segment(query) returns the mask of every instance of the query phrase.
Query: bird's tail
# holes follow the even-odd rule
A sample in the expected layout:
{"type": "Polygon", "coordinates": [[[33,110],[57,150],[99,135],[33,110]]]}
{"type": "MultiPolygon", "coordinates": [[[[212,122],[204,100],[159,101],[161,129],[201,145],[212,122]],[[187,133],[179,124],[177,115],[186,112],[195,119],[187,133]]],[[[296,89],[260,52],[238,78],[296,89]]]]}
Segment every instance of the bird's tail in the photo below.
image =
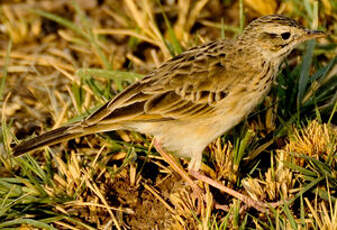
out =
{"type": "Polygon", "coordinates": [[[26,141],[24,141],[19,144],[12,149],[13,151],[13,156],[19,156],[25,153],[44,146],[56,144],[61,142],[67,140],[81,136],[85,135],[87,133],[82,132],[78,129],[76,125],[72,125],[70,126],[66,126],[55,129],[38,136],[26,141]]]}
{"type": "Polygon", "coordinates": [[[110,131],[122,128],[118,123],[104,123],[102,124],[98,123],[90,125],[86,124],[86,122],[78,122],[72,124],[55,129],[38,136],[26,141],[24,141],[19,144],[12,149],[13,155],[16,157],[33,150],[41,147],[46,146],[57,144],[63,141],[69,140],[78,137],[84,136],[90,134],[102,132],[110,131]]]}

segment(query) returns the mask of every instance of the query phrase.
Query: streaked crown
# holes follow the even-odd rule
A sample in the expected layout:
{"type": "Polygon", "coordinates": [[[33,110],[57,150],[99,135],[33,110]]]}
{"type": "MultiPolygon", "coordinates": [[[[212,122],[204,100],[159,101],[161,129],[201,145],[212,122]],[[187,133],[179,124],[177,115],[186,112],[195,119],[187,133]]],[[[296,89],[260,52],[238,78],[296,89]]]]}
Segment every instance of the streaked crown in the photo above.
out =
{"type": "Polygon", "coordinates": [[[251,43],[258,47],[263,52],[268,56],[272,58],[279,58],[286,55],[297,45],[304,41],[311,39],[321,37],[326,35],[323,31],[310,30],[302,26],[292,19],[281,15],[270,15],[268,16],[261,17],[253,21],[247,26],[242,34],[239,38],[240,42],[251,43]]]}

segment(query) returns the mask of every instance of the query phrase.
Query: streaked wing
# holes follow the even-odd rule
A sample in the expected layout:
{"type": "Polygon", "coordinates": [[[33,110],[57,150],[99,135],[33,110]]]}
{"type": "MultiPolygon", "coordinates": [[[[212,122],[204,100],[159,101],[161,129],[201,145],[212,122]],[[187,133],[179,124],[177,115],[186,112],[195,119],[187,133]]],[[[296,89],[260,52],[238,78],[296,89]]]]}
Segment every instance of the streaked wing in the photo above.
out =
{"type": "Polygon", "coordinates": [[[141,80],[131,85],[113,99],[107,103],[85,120],[86,124],[92,124],[99,121],[106,122],[114,122],[131,120],[152,121],[192,118],[196,116],[208,115],[215,111],[215,106],[227,96],[228,92],[233,85],[237,83],[237,77],[228,74],[225,68],[231,68],[231,61],[226,53],[231,47],[231,41],[216,41],[197,47],[190,49],[166,62],[150,74],[141,80]]]}

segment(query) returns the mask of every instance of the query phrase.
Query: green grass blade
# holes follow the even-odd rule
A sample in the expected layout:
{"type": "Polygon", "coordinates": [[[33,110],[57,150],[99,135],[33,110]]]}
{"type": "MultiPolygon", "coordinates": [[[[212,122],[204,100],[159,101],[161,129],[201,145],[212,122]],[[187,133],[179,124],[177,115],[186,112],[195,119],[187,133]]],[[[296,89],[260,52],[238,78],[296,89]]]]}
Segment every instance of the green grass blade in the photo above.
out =
{"type": "Polygon", "coordinates": [[[103,99],[103,101],[107,101],[109,99],[105,97],[104,92],[104,86],[98,82],[96,81],[91,77],[88,77],[84,79],[84,81],[90,88],[96,97],[103,99]]]}
{"type": "Polygon", "coordinates": [[[7,49],[6,51],[5,62],[3,68],[1,81],[0,86],[0,101],[4,100],[3,99],[4,90],[8,73],[8,67],[10,59],[10,55],[12,47],[12,40],[10,39],[8,43],[7,49]]]}
{"type": "Polygon", "coordinates": [[[287,161],[283,161],[284,165],[293,170],[293,171],[297,171],[303,175],[309,176],[312,177],[318,176],[316,175],[318,174],[308,169],[306,169],[293,163],[287,161]]]}
{"type": "Polygon", "coordinates": [[[330,201],[330,200],[335,203],[337,200],[337,198],[327,191],[319,188],[317,191],[320,198],[324,199],[322,200],[330,201]]]}
{"type": "Polygon", "coordinates": [[[244,28],[245,22],[244,7],[243,0],[240,0],[239,3],[239,10],[240,26],[240,31],[242,32],[244,28]]]}
{"type": "Polygon", "coordinates": [[[57,15],[50,13],[37,9],[30,9],[32,12],[36,14],[51,20],[57,22],[57,23],[66,27],[77,33],[87,39],[88,39],[88,35],[85,33],[83,31],[79,26],[72,22],[57,15]]]}
{"type": "Polygon", "coordinates": [[[320,82],[325,79],[328,75],[327,74],[331,69],[333,67],[337,64],[337,56],[335,56],[327,65],[322,68],[321,68],[317,71],[316,72],[311,78],[311,81],[319,80],[320,82]]]}
{"type": "Polygon", "coordinates": [[[310,157],[306,155],[301,154],[297,154],[296,156],[302,158],[306,160],[310,163],[315,165],[316,166],[315,168],[321,172],[321,175],[327,175],[331,174],[332,170],[326,163],[312,157],[310,157]]]}
{"type": "Polygon", "coordinates": [[[83,93],[84,93],[81,86],[78,86],[77,83],[73,82],[71,89],[72,93],[74,97],[75,101],[76,104],[73,106],[76,106],[77,110],[81,112],[82,110],[82,105],[84,100],[83,93]]]}
{"type": "MultiPolygon", "coordinates": [[[[168,34],[172,44],[173,52],[172,56],[174,56],[178,55],[183,52],[183,50],[177,38],[170,22],[168,19],[163,7],[159,0],[157,0],[157,2],[159,5],[161,10],[161,14],[163,15],[164,20],[167,27],[168,34]]],[[[166,47],[170,48],[169,46],[166,47]]]]}
{"type": "Polygon", "coordinates": [[[171,40],[174,53],[174,57],[176,55],[178,55],[183,52],[183,50],[177,38],[170,22],[171,21],[169,21],[160,1],[156,1],[159,3],[165,23],[168,29],[168,33],[170,40],[171,40]]]}
{"type": "Polygon", "coordinates": [[[305,213],[304,206],[303,197],[301,194],[300,199],[300,217],[302,218],[300,218],[303,229],[305,226],[305,220],[304,222],[305,218],[305,213]]]}
{"type": "Polygon", "coordinates": [[[304,0],[303,3],[305,9],[307,13],[308,17],[312,23],[312,21],[314,16],[313,8],[312,10],[311,4],[309,0],[304,0]]]}
{"type": "Polygon", "coordinates": [[[249,129],[248,129],[243,138],[239,140],[235,148],[234,154],[234,158],[233,163],[238,167],[245,153],[245,151],[252,139],[255,135],[255,133],[253,130],[249,129]]]}
{"type": "Polygon", "coordinates": [[[221,39],[225,39],[225,30],[224,19],[222,16],[221,21],[221,26],[220,31],[221,35],[221,39]]]}
{"type": "MultiPolygon", "coordinates": [[[[110,86],[105,86],[100,83],[101,82],[96,81],[94,77],[93,76],[106,79],[109,81],[111,80],[115,82],[120,92],[123,88],[121,84],[122,82],[126,81],[130,83],[134,82],[139,79],[143,78],[145,76],[136,73],[126,72],[115,70],[110,70],[96,69],[94,68],[90,69],[84,68],[86,69],[81,69],[77,70],[76,75],[80,76],[83,81],[89,86],[92,91],[98,98],[102,98],[105,101],[112,97],[111,93],[110,86]],[[120,86],[117,85],[119,84],[120,86]]],[[[111,85],[109,82],[106,84],[111,85]]]]}
{"type": "Polygon", "coordinates": [[[301,191],[296,194],[289,202],[288,200],[288,203],[292,203],[293,202],[298,198],[311,189],[315,186],[320,182],[325,179],[324,177],[320,177],[316,179],[311,182],[301,189],[301,191]]]}
{"type": "Polygon", "coordinates": [[[291,227],[291,229],[296,230],[298,229],[298,226],[296,222],[295,218],[291,213],[288,205],[286,201],[284,204],[284,210],[286,217],[287,215],[287,219],[290,223],[291,227]]]}
{"type": "Polygon", "coordinates": [[[328,125],[330,125],[333,117],[334,117],[335,113],[337,109],[337,100],[336,100],[331,113],[328,121],[328,125]]]}
{"type": "Polygon", "coordinates": [[[297,102],[298,110],[299,112],[299,107],[300,107],[302,103],[302,99],[304,95],[305,91],[310,80],[310,74],[309,76],[310,71],[310,67],[312,62],[312,58],[313,52],[315,46],[315,42],[316,41],[312,40],[307,43],[307,47],[303,57],[303,61],[301,66],[299,82],[298,89],[297,102]]]}
{"type": "Polygon", "coordinates": [[[16,220],[6,221],[0,224],[0,228],[10,227],[14,227],[19,226],[23,224],[29,225],[32,226],[39,228],[44,229],[56,230],[56,228],[52,227],[52,226],[42,222],[31,219],[14,219],[16,220]]]}
{"type": "MultiPolygon", "coordinates": [[[[92,31],[91,23],[89,21],[86,17],[84,13],[79,6],[76,1],[73,1],[73,5],[76,11],[76,12],[80,17],[82,25],[86,31],[86,36],[85,36],[91,44],[97,54],[97,55],[101,60],[103,64],[104,68],[109,70],[113,68],[108,60],[104,54],[102,50],[97,43],[96,39],[92,31]]],[[[120,87],[120,82],[116,80],[116,84],[120,87]]]]}
{"type": "Polygon", "coordinates": [[[116,70],[107,70],[92,68],[81,68],[83,69],[79,69],[76,71],[76,75],[77,75],[84,78],[94,75],[98,77],[114,80],[118,79],[120,81],[124,81],[133,82],[144,77],[144,75],[135,73],[122,71],[116,70]]]}

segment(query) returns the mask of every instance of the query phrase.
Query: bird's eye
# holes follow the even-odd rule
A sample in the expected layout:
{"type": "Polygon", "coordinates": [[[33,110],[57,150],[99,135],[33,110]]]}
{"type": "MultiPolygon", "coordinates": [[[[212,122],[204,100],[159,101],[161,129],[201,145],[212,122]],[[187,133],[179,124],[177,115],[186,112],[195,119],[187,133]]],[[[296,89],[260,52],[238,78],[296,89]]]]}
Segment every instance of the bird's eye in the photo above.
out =
{"type": "Polygon", "coordinates": [[[291,34],[289,33],[291,32],[285,32],[281,34],[282,39],[285,40],[289,39],[291,34]]]}

